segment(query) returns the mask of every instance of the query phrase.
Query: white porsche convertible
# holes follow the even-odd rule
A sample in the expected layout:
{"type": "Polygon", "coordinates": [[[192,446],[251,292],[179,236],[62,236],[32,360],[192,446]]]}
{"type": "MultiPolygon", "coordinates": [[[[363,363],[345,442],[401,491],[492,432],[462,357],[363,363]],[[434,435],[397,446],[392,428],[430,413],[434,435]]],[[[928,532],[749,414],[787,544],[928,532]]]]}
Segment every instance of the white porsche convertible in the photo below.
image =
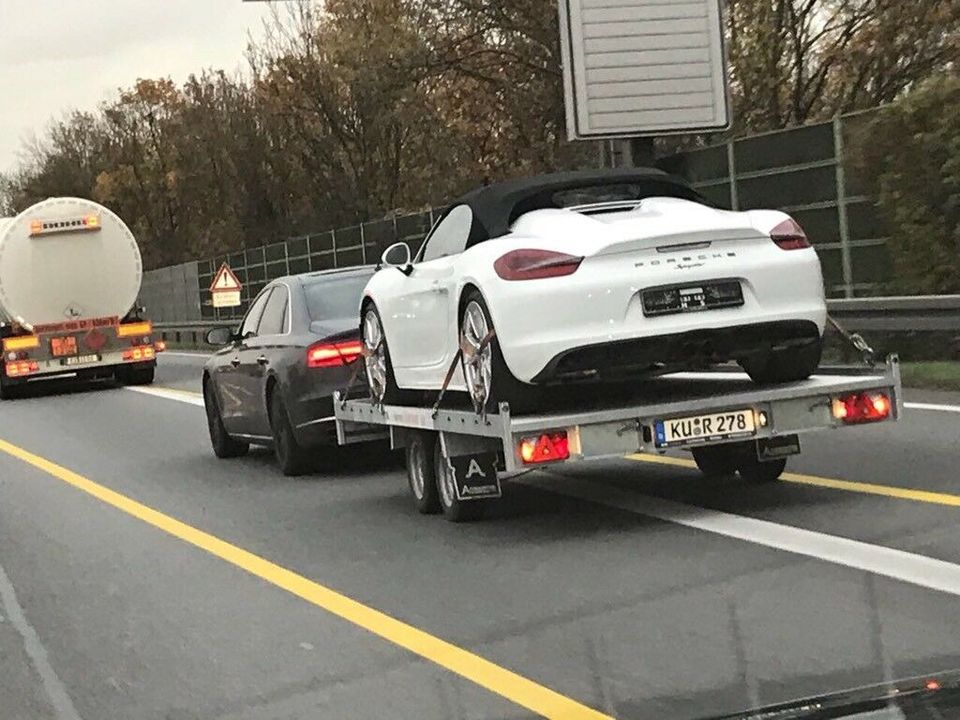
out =
{"type": "Polygon", "coordinates": [[[449,389],[468,392],[477,412],[504,400],[518,402],[537,386],[585,380],[616,381],[697,368],[735,359],[757,383],[780,383],[808,378],[819,364],[826,309],[820,262],[799,224],[783,212],[764,210],[733,212],[711,208],[686,182],[653,169],[560,173],[482,187],[454,202],[436,223],[414,259],[403,242],[389,247],[362,298],[361,323],[370,393],[377,402],[403,402],[405,391],[439,391],[462,348],[460,366],[450,379],[449,389]]]}

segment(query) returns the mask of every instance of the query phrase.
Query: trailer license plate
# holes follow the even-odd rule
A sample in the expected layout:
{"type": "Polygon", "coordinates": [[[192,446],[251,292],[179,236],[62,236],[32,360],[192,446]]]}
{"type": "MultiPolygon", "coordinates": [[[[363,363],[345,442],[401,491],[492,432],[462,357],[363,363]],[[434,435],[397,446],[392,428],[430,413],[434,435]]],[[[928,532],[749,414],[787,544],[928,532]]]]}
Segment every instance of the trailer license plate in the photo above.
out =
{"type": "Polygon", "coordinates": [[[753,409],[744,409],[719,413],[656,421],[655,426],[657,447],[664,447],[688,444],[704,441],[754,435],[756,430],[753,409]]]}
{"type": "Polygon", "coordinates": [[[97,354],[90,354],[64,358],[62,361],[66,366],[72,366],[98,362],[102,358],[97,354]]]}

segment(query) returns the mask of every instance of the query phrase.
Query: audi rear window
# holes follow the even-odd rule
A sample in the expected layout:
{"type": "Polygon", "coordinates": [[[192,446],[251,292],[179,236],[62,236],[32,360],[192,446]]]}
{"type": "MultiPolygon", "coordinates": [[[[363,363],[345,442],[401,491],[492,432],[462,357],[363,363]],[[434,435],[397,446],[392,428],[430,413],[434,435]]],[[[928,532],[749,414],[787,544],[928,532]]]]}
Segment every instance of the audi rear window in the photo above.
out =
{"type": "Polygon", "coordinates": [[[359,316],[359,305],[363,289],[372,275],[364,275],[324,276],[304,281],[304,290],[308,313],[312,321],[346,318],[359,316]]]}

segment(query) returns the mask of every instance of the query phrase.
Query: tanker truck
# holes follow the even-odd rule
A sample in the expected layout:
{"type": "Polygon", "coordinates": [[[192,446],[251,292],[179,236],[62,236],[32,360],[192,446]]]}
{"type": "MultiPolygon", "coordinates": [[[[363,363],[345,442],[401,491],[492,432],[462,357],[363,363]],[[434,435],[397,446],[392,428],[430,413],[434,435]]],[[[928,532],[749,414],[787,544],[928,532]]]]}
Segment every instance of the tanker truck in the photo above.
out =
{"type": "Polygon", "coordinates": [[[54,378],[74,378],[78,380],[114,379],[124,384],[141,385],[153,383],[157,353],[163,344],[154,340],[152,324],[144,318],[137,302],[142,280],[142,263],[139,248],[129,228],[118,216],[105,207],[88,200],[63,197],[41,201],[12,218],[0,218],[0,335],[3,355],[0,364],[0,400],[17,396],[27,385],[54,378]]]}

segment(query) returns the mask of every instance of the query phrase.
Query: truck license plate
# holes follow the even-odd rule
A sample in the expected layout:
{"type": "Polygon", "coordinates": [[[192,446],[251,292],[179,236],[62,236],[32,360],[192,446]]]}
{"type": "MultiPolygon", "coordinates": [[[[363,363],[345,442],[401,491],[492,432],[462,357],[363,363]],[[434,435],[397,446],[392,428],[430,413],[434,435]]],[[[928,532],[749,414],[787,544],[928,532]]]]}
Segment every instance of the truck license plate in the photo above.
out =
{"type": "Polygon", "coordinates": [[[100,356],[96,354],[91,354],[89,355],[83,355],[63,358],[62,362],[67,366],[81,365],[85,364],[98,362],[100,360],[100,356]]]}
{"type": "Polygon", "coordinates": [[[744,409],[712,414],[655,421],[656,447],[665,447],[688,444],[704,441],[751,436],[756,432],[753,409],[744,409]]]}

